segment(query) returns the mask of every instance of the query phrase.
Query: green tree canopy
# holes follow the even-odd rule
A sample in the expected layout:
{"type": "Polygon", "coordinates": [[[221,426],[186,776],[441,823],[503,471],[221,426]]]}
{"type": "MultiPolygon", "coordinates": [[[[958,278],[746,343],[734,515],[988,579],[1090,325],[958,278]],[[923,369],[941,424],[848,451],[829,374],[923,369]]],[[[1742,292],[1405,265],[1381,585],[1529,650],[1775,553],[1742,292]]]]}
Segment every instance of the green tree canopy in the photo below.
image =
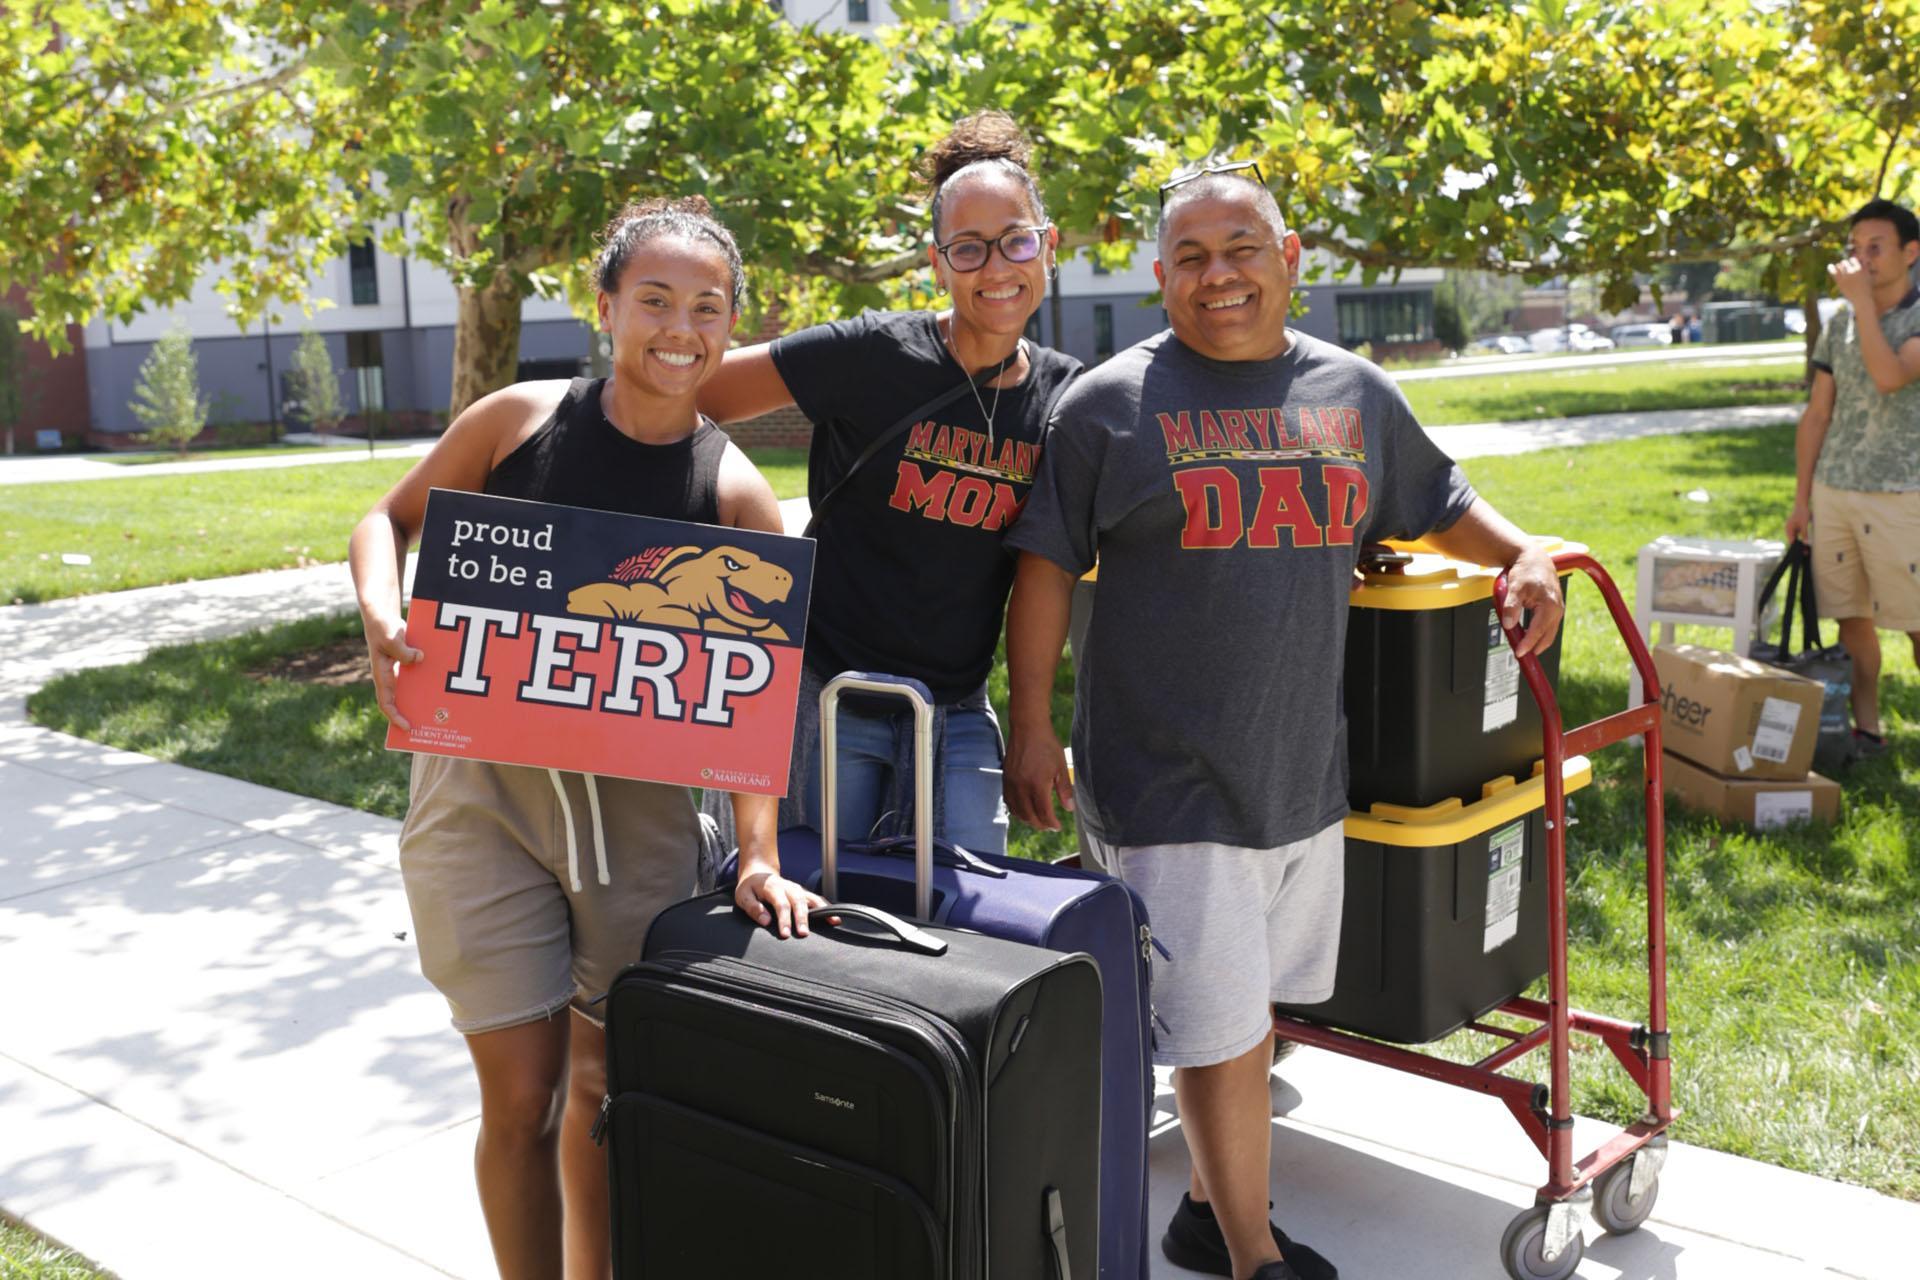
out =
{"type": "Polygon", "coordinates": [[[0,10],[9,92],[0,98],[0,282],[29,285],[39,334],[60,342],[64,323],[175,301],[215,262],[240,319],[301,296],[312,269],[370,231],[451,272],[460,290],[454,409],[512,377],[524,297],[582,291],[595,229],[630,196],[703,191],[737,232],[760,285],[801,318],[875,302],[924,263],[924,222],[911,162],[955,117],[989,104],[1009,110],[1037,136],[1039,180],[1068,241],[1117,258],[1154,226],[1157,185],[1177,168],[1218,157],[1256,158],[1305,241],[1377,271],[1429,264],[1526,276],[1598,275],[1613,306],[1637,295],[1637,278],[1677,261],[1757,258],[1781,292],[1818,289],[1843,216],[1873,194],[1913,197],[1913,85],[1920,82],[1920,0],[1432,0],[986,0],[958,27],[940,0],[896,0],[904,21],[873,40],[790,25],[761,0],[658,0],[646,6],[503,0],[133,0],[114,6],[41,0],[0,10]]]}

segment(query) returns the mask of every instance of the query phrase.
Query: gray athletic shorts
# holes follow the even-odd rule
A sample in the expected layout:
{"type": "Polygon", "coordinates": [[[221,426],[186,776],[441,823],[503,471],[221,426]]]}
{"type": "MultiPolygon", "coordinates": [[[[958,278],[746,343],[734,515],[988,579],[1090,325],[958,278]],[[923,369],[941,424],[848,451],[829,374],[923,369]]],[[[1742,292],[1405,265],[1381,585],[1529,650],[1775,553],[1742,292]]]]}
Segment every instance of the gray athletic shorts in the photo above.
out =
{"type": "Polygon", "coordinates": [[[1099,865],[1128,882],[1145,900],[1154,935],[1166,949],[1153,960],[1154,1062],[1164,1066],[1205,1066],[1230,1061],[1259,1045],[1271,1029],[1271,1002],[1310,1004],[1327,1000],[1333,992],[1344,887],[1344,825],[1337,822],[1312,837],[1276,848],[1255,849],[1207,843],[1112,847],[1085,837],[1099,865]]]}
{"type": "Polygon", "coordinates": [[[622,968],[639,960],[646,930],[657,912],[693,894],[701,844],[699,820],[688,788],[616,778],[583,775],[416,753],[412,762],[411,805],[400,836],[400,861],[424,975],[448,998],[454,1028],[469,1035],[552,1017],[571,1005],[594,1021],[602,1021],[594,1000],[604,994],[622,968]],[[607,884],[599,883],[603,852],[607,884]]]}

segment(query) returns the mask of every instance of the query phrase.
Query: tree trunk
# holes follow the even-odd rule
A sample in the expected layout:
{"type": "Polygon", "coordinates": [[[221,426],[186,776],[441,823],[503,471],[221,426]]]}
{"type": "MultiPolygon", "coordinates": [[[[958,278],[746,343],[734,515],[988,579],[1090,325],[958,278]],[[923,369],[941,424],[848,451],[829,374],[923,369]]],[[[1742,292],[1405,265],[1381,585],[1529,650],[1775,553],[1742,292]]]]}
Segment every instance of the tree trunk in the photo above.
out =
{"type": "Polygon", "coordinates": [[[453,355],[452,389],[449,422],[482,396],[514,382],[518,365],[522,295],[508,276],[500,272],[483,288],[461,287],[458,292],[458,312],[453,355]]]}
{"type": "Polygon", "coordinates": [[[1803,299],[1803,314],[1805,318],[1805,353],[1804,380],[1807,386],[1811,387],[1815,370],[1812,364],[1812,357],[1821,332],[1821,318],[1818,304],[1820,295],[1810,291],[1803,299]]]}

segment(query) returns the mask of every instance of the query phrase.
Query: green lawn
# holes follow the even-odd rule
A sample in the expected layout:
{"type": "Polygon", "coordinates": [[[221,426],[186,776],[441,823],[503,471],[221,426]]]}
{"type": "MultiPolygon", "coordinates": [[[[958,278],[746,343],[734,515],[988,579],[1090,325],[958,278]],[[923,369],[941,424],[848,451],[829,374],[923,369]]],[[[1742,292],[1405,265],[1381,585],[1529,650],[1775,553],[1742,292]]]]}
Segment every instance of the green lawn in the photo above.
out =
{"type": "Polygon", "coordinates": [[[17,485],[0,488],[0,601],[28,602],[344,559],[348,535],[361,514],[412,465],[412,459],[378,459],[330,465],[17,485]],[[85,555],[91,563],[76,566],[62,563],[65,554],[85,555]]]}
{"type": "Polygon", "coordinates": [[[98,1270],[84,1259],[45,1240],[33,1232],[0,1218],[0,1280],[112,1280],[108,1273],[98,1270]]]}
{"type": "Polygon", "coordinates": [[[1710,408],[1737,405],[1805,402],[1801,357],[1791,354],[1727,367],[1701,367],[1708,362],[1647,363],[1543,371],[1522,369],[1495,375],[1411,380],[1400,384],[1419,420],[1428,427],[1604,413],[1710,408]]]}
{"type": "MultiPolygon", "coordinates": [[[[379,458],[327,466],[15,485],[0,491],[0,603],[22,603],[343,559],[347,533],[367,507],[411,465],[410,459],[379,458]],[[89,557],[86,565],[65,564],[67,554],[89,557]]],[[[1797,361],[1718,369],[1659,364],[1416,381],[1403,386],[1422,421],[1434,425],[1659,408],[1707,407],[1802,400],[1797,361]]],[[[752,454],[782,500],[807,492],[804,449],[759,449],[752,454]]]]}
{"type": "MultiPolygon", "coordinates": [[[[360,516],[413,464],[413,459],[377,459],[320,466],[16,485],[0,488],[0,602],[23,603],[344,559],[348,535],[360,516]],[[62,562],[68,552],[87,556],[91,563],[78,566],[62,562]]],[[[755,455],[780,498],[805,494],[805,450],[772,448],[755,455]]]]}
{"type": "MultiPolygon", "coordinates": [[[[1884,707],[1895,750],[1847,774],[1844,818],[1837,826],[1749,834],[1676,812],[1669,823],[1670,945],[1676,1091],[1681,1139],[1920,1200],[1920,840],[1920,678],[1904,645],[1888,647],[1884,707]]],[[[35,720],[68,732],[398,817],[405,803],[404,760],[381,750],[382,726],[366,686],[332,689],[256,681],[243,673],[273,656],[357,633],[353,620],[302,623],[257,637],[159,652],[139,667],[82,673],[53,683],[29,703],[35,720]]],[[[1655,535],[1777,536],[1792,488],[1791,427],[1658,438],[1470,463],[1469,473],[1483,493],[1527,528],[1587,542],[1631,600],[1635,549],[1655,535]],[[1705,505],[1683,496],[1697,488],[1711,496],[1705,505]]],[[[1643,826],[1637,805],[1638,756],[1618,746],[1596,760],[1597,783],[1576,795],[1569,849],[1574,1001],[1581,1007],[1634,1020],[1645,1011],[1643,826]]],[[[1569,725],[1596,718],[1625,704],[1626,655],[1590,586],[1574,586],[1560,693],[1569,725]]],[[[1575,1054],[1576,1109],[1624,1122],[1639,1112],[1635,1093],[1601,1050],[1575,1054]]],[[[1064,851],[1071,839],[1017,830],[1015,849],[1033,856],[1064,851]]],[[[1071,677],[1064,664],[1054,707],[1063,729],[1070,709],[1071,677]]],[[[1004,669],[995,670],[992,691],[1004,709],[1004,669]]]]}

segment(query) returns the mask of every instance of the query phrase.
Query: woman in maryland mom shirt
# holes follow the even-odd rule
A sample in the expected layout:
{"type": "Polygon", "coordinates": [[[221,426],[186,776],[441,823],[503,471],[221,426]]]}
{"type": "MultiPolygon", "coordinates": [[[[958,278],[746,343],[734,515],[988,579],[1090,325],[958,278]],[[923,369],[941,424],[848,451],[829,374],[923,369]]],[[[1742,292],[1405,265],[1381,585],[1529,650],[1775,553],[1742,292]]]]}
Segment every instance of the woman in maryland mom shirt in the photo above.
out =
{"type": "MultiPolygon", "coordinates": [[[[960,121],[928,155],[933,271],[953,302],[950,311],[873,312],[731,352],[699,397],[702,409],[723,424],[795,404],[815,425],[809,460],[809,491],[818,545],[790,794],[781,806],[781,824],[822,825],[817,695],[824,681],[847,669],[914,677],[928,686],[937,705],[935,832],[972,851],[1004,852],[1007,823],[1001,797],[1002,738],[985,692],[1015,566],[1001,540],[1031,488],[1051,406],[1080,365],[1021,336],[1045,294],[1057,239],[1026,163],[1029,145],[1005,113],[981,112],[960,121]]],[[[848,697],[841,703],[838,760],[839,829],[853,838],[910,829],[911,779],[899,763],[908,758],[895,705],[848,697]]]]}

